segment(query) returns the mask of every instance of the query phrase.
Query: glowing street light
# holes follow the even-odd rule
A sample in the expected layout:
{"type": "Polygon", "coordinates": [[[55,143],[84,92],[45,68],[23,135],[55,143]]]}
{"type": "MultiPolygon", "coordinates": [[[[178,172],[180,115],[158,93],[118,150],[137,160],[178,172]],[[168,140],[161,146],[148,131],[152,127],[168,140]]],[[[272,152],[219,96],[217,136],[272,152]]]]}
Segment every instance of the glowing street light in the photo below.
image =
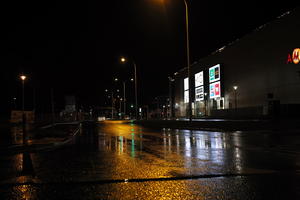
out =
{"type": "Polygon", "coordinates": [[[204,115],[206,118],[207,114],[207,94],[209,94],[205,92],[204,95],[204,103],[205,111],[205,115],[204,115]]]}
{"type": "MultiPolygon", "coordinates": [[[[185,22],[186,42],[186,49],[187,65],[188,73],[189,87],[190,89],[188,91],[189,95],[188,110],[189,121],[192,121],[192,101],[191,103],[192,97],[191,87],[192,83],[191,75],[190,62],[190,56],[189,39],[189,9],[187,0],[182,0],[184,1],[185,9],[185,22]]],[[[159,0],[159,2],[162,2],[164,0],[159,0]]],[[[176,75],[175,73],[174,75],[176,75]]]]}
{"type": "Polygon", "coordinates": [[[120,60],[123,64],[124,63],[126,62],[126,58],[122,57],[121,56],[120,60]]]}
{"type": "Polygon", "coordinates": [[[25,80],[27,77],[24,75],[21,75],[20,78],[22,81],[26,81],[25,80]]]}
{"type": "MultiPolygon", "coordinates": [[[[111,109],[112,107],[111,112],[111,119],[113,119],[114,113],[114,94],[112,89],[111,92],[111,109]]],[[[107,93],[110,91],[107,89],[105,89],[105,92],[107,93]]],[[[108,98],[110,98],[110,95],[108,95],[108,98]]]]}
{"type": "Polygon", "coordinates": [[[17,106],[16,105],[16,97],[13,97],[14,107],[15,111],[16,109],[17,106]]]}
{"type": "Polygon", "coordinates": [[[234,85],[236,86],[233,86],[234,91],[235,105],[235,110],[237,110],[237,92],[238,86],[234,85]]]}
{"type": "Polygon", "coordinates": [[[24,101],[25,103],[24,98],[24,87],[25,81],[27,77],[24,75],[20,75],[20,79],[22,80],[22,111],[24,116],[24,101]]]}
{"type": "MultiPolygon", "coordinates": [[[[134,71],[135,77],[134,76],[135,88],[135,114],[137,120],[138,118],[138,106],[137,91],[137,73],[136,64],[133,59],[132,63],[133,62],[134,71]]],[[[127,62],[127,59],[125,57],[121,57],[120,60],[122,64],[123,62],[123,64],[127,62]]],[[[124,98],[125,100],[125,97],[124,98]]]]}
{"type": "Polygon", "coordinates": [[[24,75],[20,75],[20,79],[22,80],[22,123],[23,135],[22,133],[23,137],[23,144],[25,145],[27,144],[26,129],[26,118],[24,110],[25,110],[24,107],[24,101],[25,103],[24,98],[25,100],[24,89],[25,81],[27,77],[24,75]]]}

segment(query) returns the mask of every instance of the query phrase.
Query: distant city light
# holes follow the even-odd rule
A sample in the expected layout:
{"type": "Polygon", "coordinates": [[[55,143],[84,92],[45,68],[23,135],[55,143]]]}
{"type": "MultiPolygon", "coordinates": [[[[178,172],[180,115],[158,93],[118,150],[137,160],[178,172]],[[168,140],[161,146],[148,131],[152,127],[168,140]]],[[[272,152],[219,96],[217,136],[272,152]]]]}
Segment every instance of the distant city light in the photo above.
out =
{"type": "Polygon", "coordinates": [[[122,63],[126,62],[126,59],[123,57],[122,56],[120,60],[122,63]]]}
{"type": "Polygon", "coordinates": [[[20,79],[24,81],[27,77],[24,75],[22,75],[21,74],[20,79]]]}

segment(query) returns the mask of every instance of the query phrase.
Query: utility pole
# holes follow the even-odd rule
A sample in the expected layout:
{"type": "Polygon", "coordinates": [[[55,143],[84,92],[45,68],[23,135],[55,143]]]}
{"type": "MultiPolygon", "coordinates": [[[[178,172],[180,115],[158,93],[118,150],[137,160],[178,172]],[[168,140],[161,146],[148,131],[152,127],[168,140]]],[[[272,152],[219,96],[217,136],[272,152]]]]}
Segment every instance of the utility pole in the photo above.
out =
{"type": "Polygon", "coordinates": [[[26,125],[26,121],[25,106],[25,89],[24,84],[25,86],[25,79],[28,78],[24,75],[21,75],[20,78],[22,81],[22,122],[23,138],[23,145],[27,145],[27,140],[26,125]]]}
{"type": "Polygon", "coordinates": [[[188,89],[189,94],[188,111],[188,112],[189,121],[192,121],[192,87],[191,73],[190,64],[190,56],[189,39],[189,9],[187,0],[184,0],[185,7],[185,11],[186,17],[185,15],[186,23],[186,49],[187,63],[189,86],[189,91],[188,89]]]}
{"type": "Polygon", "coordinates": [[[173,78],[169,76],[168,78],[169,80],[169,100],[168,104],[169,116],[171,119],[173,116],[173,107],[172,92],[172,83],[174,80],[173,78]]]}

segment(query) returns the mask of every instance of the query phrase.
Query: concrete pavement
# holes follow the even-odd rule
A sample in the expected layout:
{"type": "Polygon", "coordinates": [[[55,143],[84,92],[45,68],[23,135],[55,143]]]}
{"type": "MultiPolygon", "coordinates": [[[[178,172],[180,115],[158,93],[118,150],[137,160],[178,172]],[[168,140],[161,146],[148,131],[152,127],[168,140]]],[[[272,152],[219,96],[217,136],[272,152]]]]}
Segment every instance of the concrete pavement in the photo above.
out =
{"type": "Polygon", "coordinates": [[[3,145],[0,146],[0,155],[15,154],[29,152],[36,152],[42,150],[48,150],[60,147],[64,145],[72,142],[75,136],[79,133],[80,129],[80,122],[72,122],[70,123],[57,123],[53,125],[52,124],[45,126],[41,127],[36,130],[29,132],[29,137],[27,146],[23,144],[21,140],[18,141],[17,144],[3,145]],[[69,127],[72,126],[72,128],[69,127]]]}

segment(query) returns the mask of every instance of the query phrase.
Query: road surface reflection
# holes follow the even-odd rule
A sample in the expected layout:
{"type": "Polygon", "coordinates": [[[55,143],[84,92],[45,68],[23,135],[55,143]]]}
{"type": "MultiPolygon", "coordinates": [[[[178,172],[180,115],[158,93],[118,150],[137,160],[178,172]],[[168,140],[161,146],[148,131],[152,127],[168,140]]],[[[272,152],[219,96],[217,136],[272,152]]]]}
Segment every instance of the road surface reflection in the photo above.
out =
{"type": "Polygon", "coordinates": [[[276,197],[279,195],[273,192],[273,188],[284,188],[285,193],[297,196],[298,187],[295,183],[299,182],[299,176],[292,176],[294,181],[289,181],[291,177],[286,175],[279,177],[271,174],[276,170],[299,169],[299,136],[286,137],[258,132],[247,133],[243,132],[218,132],[194,130],[172,130],[166,128],[160,131],[147,129],[132,123],[123,123],[116,121],[112,123],[103,123],[96,126],[90,125],[84,125],[74,143],[57,149],[30,153],[11,155],[0,157],[1,164],[0,173],[3,180],[14,184],[4,185],[0,191],[0,199],[65,199],[67,194],[67,199],[76,199],[80,198],[91,199],[147,199],[151,198],[166,199],[256,199],[266,193],[271,197],[276,197]],[[241,174],[249,174],[252,176],[245,176],[241,174]]]}
{"type": "MultiPolygon", "coordinates": [[[[224,132],[197,131],[187,130],[178,130],[164,129],[158,132],[153,130],[145,129],[138,125],[131,123],[105,123],[98,127],[98,151],[115,152],[119,155],[115,159],[120,164],[129,168],[138,164],[137,171],[141,172],[137,176],[143,174],[147,177],[168,177],[176,175],[187,175],[203,173],[223,173],[229,171],[239,172],[243,170],[243,166],[241,160],[241,154],[240,150],[234,147],[241,146],[239,138],[233,139],[236,135],[231,136],[224,132]],[[138,168],[145,169],[142,171],[138,168]]],[[[114,167],[122,171],[119,167],[115,165],[114,167]]]]}

